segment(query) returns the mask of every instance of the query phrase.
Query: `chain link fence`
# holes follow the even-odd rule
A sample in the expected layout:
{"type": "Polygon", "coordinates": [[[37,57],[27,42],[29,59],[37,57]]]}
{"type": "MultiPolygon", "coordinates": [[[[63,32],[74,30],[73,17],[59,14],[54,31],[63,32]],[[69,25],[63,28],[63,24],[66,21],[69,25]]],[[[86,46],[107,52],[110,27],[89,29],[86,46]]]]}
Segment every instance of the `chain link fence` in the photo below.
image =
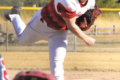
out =
{"type": "MultiPolygon", "coordinates": [[[[96,30],[96,25],[94,28],[90,28],[90,29],[91,30],[84,32],[88,35],[96,39],[96,43],[92,46],[87,46],[82,40],[78,38],[73,34],[70,32],[69,31],[68,38],[68,44],[67,51],[70,52],[82,52],[80,51],[85,52],[120,52],[119,48],[120,46],[119,47],[120,41],[119,39],[120,35],[119,30],[120,30],[119,28],[115,28],[115,26],[113,26],[113,28],[97,28],[96,30]],[[103,30],[104,29],[104,32],[103,32],[99,30],[103,30]],[[106,30],[108,31],[105,31],[106,30]]],[[[7,22],[6,21],[7,26],[6,27],[2,27],[1,25],[0,30],[0,51],[48,51],[48,42],[43,40],[44,41],[40,41],[28,46],[20,46],[17,41],[16,35],[15,35],[13,27],[9,27],[9,23],[7,22]]]]}

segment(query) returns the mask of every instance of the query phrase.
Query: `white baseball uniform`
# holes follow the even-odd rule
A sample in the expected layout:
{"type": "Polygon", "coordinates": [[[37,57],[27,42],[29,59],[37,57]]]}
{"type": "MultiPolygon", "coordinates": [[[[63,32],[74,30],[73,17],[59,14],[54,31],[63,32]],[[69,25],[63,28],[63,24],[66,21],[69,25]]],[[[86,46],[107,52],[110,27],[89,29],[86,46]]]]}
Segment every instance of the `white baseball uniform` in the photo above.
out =
{"type": "Polygon", "coordinates": [[[18,42],[22,45],[28,45],[40,40],[48,40],[49,48],[49,53],[50,65],[51,73],[55,76],[56,80],[64,80],[64,73],[63,64],[66,53],[67,43],[67,37],[68,31],[66,26],[67,26],[64,20],[63,21],[63,17],[67,18],[71,18],[75,17],[77,18],[82,15],[89,9],[93,9],[95,5],[95,0],[89,0],[85,3],[87,4],[83,6],[82,5],[79,1],[80,0],[51,0],[46,6],[36,12],[30,21],[28,23],[26,28],[25,25],[22,20],[18,14],[13,14],[9,15],[14,26],[15,31],[18,38],[18,42]]]}

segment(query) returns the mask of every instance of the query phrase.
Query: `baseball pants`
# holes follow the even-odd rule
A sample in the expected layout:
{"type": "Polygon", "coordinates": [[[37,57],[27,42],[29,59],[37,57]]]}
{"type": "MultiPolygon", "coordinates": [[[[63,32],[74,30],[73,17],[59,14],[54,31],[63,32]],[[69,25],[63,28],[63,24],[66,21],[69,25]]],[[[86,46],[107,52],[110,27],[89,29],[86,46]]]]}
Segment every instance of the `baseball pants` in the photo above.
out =
{"type": "Polygon", "coordinates": [[[68,31],[66,30],[55,30],[47,26],[47,24],[44,20],[43,22],[39,20],[42,18],[41,15],[41,10],[43,9],[41,9],[37,11],[28,23],[26,27],[24,23],[18,14],[12,14],[8,16],[11,18],[11,21],[13,24],[16,35],[18,39],[19,44],[25,46],[23,45],[28,45],[32,44],[37,41],[44,40],[48,40],[49,52],[49,56],[50,64],[51,74],[53,74],[55,76],[56,80],[64,80],[64,73],[63,64],[66,53],[67,43],[67,37],[68,31]]]}

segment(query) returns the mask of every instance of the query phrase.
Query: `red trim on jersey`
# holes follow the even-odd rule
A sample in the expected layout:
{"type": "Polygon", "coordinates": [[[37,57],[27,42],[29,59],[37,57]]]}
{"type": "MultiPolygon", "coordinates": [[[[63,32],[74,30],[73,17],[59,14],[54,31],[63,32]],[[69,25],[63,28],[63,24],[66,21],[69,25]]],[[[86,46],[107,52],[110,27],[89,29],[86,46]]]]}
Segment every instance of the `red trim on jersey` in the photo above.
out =
{"type": "Polygon", "coordinates": [[[1,62],[4,67],[4,62],[2,58],[1,61],[1,62]]]}
{"type": "Polygon", "coordinates": [[[10,80],[6,77],[7,75],[7,71],[5,69],[3,72],[3,77],[4,79],[2,80],[10,80]]]}
{"type": "Polygon", "coordinates": [[[82,7],[83,7],[81,2],[79,2],[79,3],[82,9],[82,7]]]}
{"type": "Polygon", "coordinates": [[[58,12],[60,12],[62,16],[63,17],[68,18],[72,18],[76,16],[76,11],[71,11],[70,9],[66,8],[60,3],[58,3],[57,8],[58,12]]]}
{"type": "Polygon", "coordinates": [[[85,6],[88,4],[88,0],[87,1],[84,6],[82,6],[82,4],[79,0],[79,3],[81,7],[81,8],[85,6]]]}

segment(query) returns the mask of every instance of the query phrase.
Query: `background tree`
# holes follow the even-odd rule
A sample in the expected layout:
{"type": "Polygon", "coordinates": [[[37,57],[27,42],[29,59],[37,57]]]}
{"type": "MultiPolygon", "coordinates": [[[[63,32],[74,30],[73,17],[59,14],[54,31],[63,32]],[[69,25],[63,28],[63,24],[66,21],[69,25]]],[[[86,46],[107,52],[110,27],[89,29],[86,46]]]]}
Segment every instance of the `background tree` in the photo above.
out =
{"type": "MultiPolygon", "coordinates": [[[[36,5],[38,7],[43,7],[52,0],[0,0],[0,6],[13,6],[18,5],[22,6],[33,7],[31,6],[36,5]]],[[[117,3],[115,2],[118,0],[96,0],[96,2],[100,8],[120,8],[120,5],[117,3]]]]}
{"type": "Polygon", "coordinates": [[[100,8],[119,8],[120,7],[116,2],[116,0],[96,0],[96,2],[100,8]]]}

